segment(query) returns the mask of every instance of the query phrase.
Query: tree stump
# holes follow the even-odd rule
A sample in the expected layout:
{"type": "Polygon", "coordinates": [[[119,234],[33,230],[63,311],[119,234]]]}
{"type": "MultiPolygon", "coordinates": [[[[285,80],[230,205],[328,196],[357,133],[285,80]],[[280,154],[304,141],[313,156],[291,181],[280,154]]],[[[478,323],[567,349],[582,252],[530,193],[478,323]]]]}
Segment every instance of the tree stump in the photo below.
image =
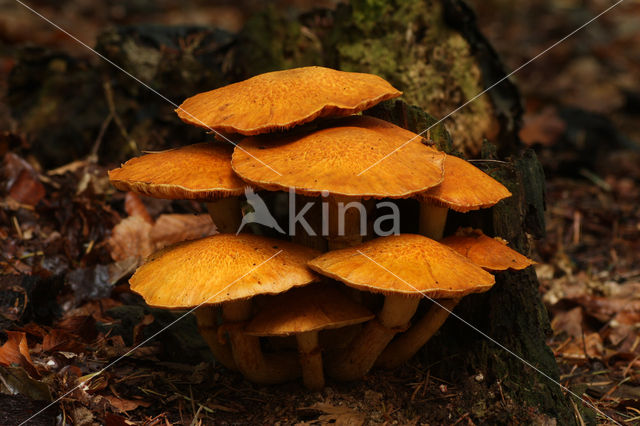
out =
{"type": "MultiPolygon", "coordinates": [[[[299,66],[314,65],[379,74],[404,92],[404,102],[391,102],[367,112],[419,133],[469,100],[506,74],[495,52],[477,29],[472,12],[459,0],[355,0],[332,11],[316,10],[292,20],[271,8],[250,18],[239,35],[231,35],[208,28],[191,27],[119,28],[101,35],[97,49],[178,104],[186,97],[264,72],[299,66]]],[[[40,150],[44,165],[58,165],[89,153],[102,124],[115,104],[120,123],[109,127],[103,142],[103,161],[121,161],[143,149],[156,149],[203,141],[202,131],[185,128],[165,101],[103,62],[96,67],[46,52],[29,51],[18,63],[9,83],[9,101],[15,117],[30,124],[25,130],[46,146],[40,150]],[[41,69],[57,69],[64,66],[83,86],[76,98],[65,100],[65,84],[57,72],[42,74],[41,69]],[[65,105],[64,114],[52,113],[42,122],[27,119],[51,105],[65,105]],[[74,144],[70,155],[55,150],[56,143],[63,135],[74,144]],[[52,128],[64,129],[65,134],[48,135],[52,128]]],[[[451,213],[447,233],[462,225],[482,228],[486,234],[506,238],[514,249],[527,254],[528,236],[541,237],[544,233],[544,175],[534,153],[523,149],[517,136],[522,112],[518,92],[507,80],[443,121],[426,134],[439,148],[478,159],[475,164],[505,184],[514,196],[487,210],[463,215],[451,213]]],[[[556,418],[559,424],[576,423],[573,406],[560,387],[455,318],[450,319],[419,356],[437,363],[432,369],[453,383],[472,374],[483,373],[486,384],[500,381],[503,392],[513,400],[556,418]]],[[[485,294],[466,296],[454,312],[558,381],[559,373],[553,354],[545,342],[551,328],[539,295],[536,275],[531,267],[524,271],[499,273],[495,287],[485,294]]]]}

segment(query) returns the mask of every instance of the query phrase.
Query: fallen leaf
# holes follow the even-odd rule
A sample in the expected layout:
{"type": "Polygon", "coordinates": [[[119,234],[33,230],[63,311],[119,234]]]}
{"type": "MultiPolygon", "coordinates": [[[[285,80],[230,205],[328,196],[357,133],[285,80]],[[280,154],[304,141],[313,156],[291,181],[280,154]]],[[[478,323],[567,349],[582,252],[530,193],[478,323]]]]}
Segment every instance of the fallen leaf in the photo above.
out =
{"type": "Polygon", "coordinates": [[[164,214],[159,217],[151,230],[150,238],[155,250],[158,250],[168,245],[183,241],[196,239],[205,237],[216,233],[216,228],[210,216],[206,215],[182,214],[164,214]]]}
{"type": "Polygon", "coordinates": [[[326,424],[330,423],[339,426],[357,426],[365,424],[365,415],[353,409],[346,406],[336,406],[326,403],[317,403],[310,406],[301,408],[301,410],[316,410],[325,413],[318,417],[317,421],[321,422],[322,424],[326,424]]]}
{"type": "Polygon", "coordinates": [[[104,398],[108,400],[111,405],[120,412],[125,412],[134,410],[140,406],[145,407],[149,407],[151,404],[145,401],[139,400],[135,400],[120,398],[113,396],[105,396],[104,398]]]}
{"type": "Polygon", "coordinates": [[[59,175],[63,175],[67,173],[75,173],[83,169],[88,167],[89,162],[85,159],[81,160],[77,160],[54,169],[48,170],[46,175],[52,176],[59,175]]]}
{"type": "Polygon", "coordinates": [[[631,340],[635,340],[639,326],[640,328],[640,312],[632,312],[622,311],[617,314],[609,323],[610,328],[606,334],[606,338],[615,346],[617,346],[627,338],[631,338],[631,340]]]}
{"type": "Polygon", "coordinates": [[[603,322],[607,322],[618,313],[623,312],[635,312],[640,313],[640,300],[634,300],[627,298],[618,298],[592,297],[582,297],[570,299],[584,307],[585,313],[603,322]]]}
{"type": "Polygon", "coordinates": [[[110,280],[112,284],[116,284],[119,280],[130,274],[134,272],[138,265],[138,262],[135,257],[129,257],[129,258],[119,261],[113,263],[108,265],[109,270],[110,280]]]}
{"type": "Polygon", "coordinates": [[[63,330],[54,329],[44,336],[42,346],[44,351],[49,353],[59,351],[77,353],[81,353],[84,349],[84,345],[78,341],[78,337],[63,330]]]}
{"type": "Polygon", "coordinates": [[[102,298],[104,299],[90,300],[79,307],[67,312],[65,317],[82,316],[91,316],[98,322],[107,323],[113,321],[113,319],[105,313],[110,309],[122,305],[122,303],[111,298],[102,298]]]}
{"type": "Polygon", "coordinates": [[[13,153],[6,153],[4,159],[3,169],[5,177],[6,187],[10,197],[20,203],[32,206],[35,206],[46,194],[45,188],[38,178],[38,175],[31,165],[23,159],[13,153]]]}
{"type": "Polygon", "coordinates": [[[579,360],[586,360],[589,358],[601,359],[604,354],[604,349],[602,339],[598,333],[595,332],[584,336],[584,339],[580,338],[573,338],[571,342],[561,348],[556,354],[566,359],[579,360]]]}
{"type": "Polygon", "coordinates": [[[45,189],[41,182],[35,177],[27,171],[23,170],[16,181],[12,186],[9,192],[9,196],[20,203],[27,205],[35,206],[46,194],[45,189]]]}
{"type": "Polygon", "coordinates": [[[526,113],[523,118],[524,123],[519,135],[522,141],[527,145],[540,144],[546,146],[552,146],[565,131],[567,127],[566,123],[559,117],[555,108],[551,107],[547,107],[537,114],[531,113],[526,113]]]}
{"type": "Polygon", "coordinates": [[[61,330],[74,335],[80,338],[85,342],[91,342],[97,337],[96,320],[92,315],[66,315],[64,319],[56,324],[56,327],[61,330]]]}
{"type": "Polygon", "coordinates": [[[87,375],[90,377],[80,377],[79,381],[83,383],[83,388],[87,390],[85,391],[90,394],[94,394],[105,389],[109,386],[110,376],[109,372],[103,372],[98,375],[93,374],[87,375]]]}
{"type": "Polygon", "coordinates": [[[152,228],[152,225],[139,216],[131,216],[124,219],[112,229],[112,234],[107,243],[113,260],[120,261],[132,257],[139,259],[143,259],[150,255],[153,251],[153,247],[149,236],[152,228]]]}
{"type": "Polygon", "coordinates": [[[564,331],[569,336],[576,338],[581,337],[584,329],[584,316],[582,307],[578,306],[568,311],[561,311],[556,313],[551,323],[551,327],[556,335],[564,331]]]}
{"type": "Polygon", "coordinates": [[[105,426],[124,426],[135,425],[136,423],[130,421],[119,415],[112,413],[107,413],[104,418],[105,426]]]}
{"type": "Polygon", "coordinates": [[[25,369],[17,366],[5,367],[0,366],[0,390],[4,393],[25,395],[32,399],[37,400],[52,401],[51,393],[47,384],[35,379],[27,373],[25,369]]]}
{"type": "Polygon", "coordinates": [[[122,261],[129,258],[134,258],[140,263],[153,252],[173,243],[205,237],[216,233],[216,228],[209,215],[181,214],[166,214],[158,217],[155,224],[151,225],[140,216],[129,216],[113,228],[112,235],[108,240],[108,244],[112,258],[117,261],[122,261]]]}
{"type": "Polygon", "coordinates": [[[36,369],[30,356],[25,332],[6,331],[8,339],[0,349],[0,365],[6,366],[8,367],[14,364],[21,366],[34,378],[40,378],[40,376],[36,369]]]}
{"type": "Polygon", "coordinates": [[[151,216],[146,207],[142,201],[139,195],[133,192],[127,192],[125,195],[125,201],[124,206],[128,216],[137,216],[141,218],[146,222],[153,225],[154,222],[151,216]]]}

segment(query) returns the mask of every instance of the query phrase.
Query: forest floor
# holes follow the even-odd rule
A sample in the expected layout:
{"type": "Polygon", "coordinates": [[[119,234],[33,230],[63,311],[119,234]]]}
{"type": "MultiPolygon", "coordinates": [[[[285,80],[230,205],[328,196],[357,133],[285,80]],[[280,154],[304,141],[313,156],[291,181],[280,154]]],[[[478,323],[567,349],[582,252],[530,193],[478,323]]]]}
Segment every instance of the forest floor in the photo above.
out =
{"type": "MultiPolygon", "coordinates": [[[[632,23],[640,20],[640,5],[631,3],[603,18],[513,76],[523,93],[526,110],[521,139],[537,151],[547,174],[547,237],[535,243],[540,290],[552,320],[553,334],[548,340],[562,370],[561,382],[625,425],[640,423],[640,132],[640,79],[640,34],[632,23]]],[[[115,192],[106,179],[106,167],[91,157],[54,170],[43,170],[28,154],[28,143],[0,101],[0,152],[5,183],[0,190],[0,329],[10,330],[0,339],[0,387],[13,389],[26,396],[0,395],[0,424],[28,417],[47,404],[42,401],[70,390],[171,322],[176,315],[147,307],[127,289],[126,278],[137,265],[138,259],[158,247],[190,236],[214,232],[197,203],[144,200],[115,192]]],[[[189,424],[208,423],[319,424],[472,424],[480,418],[497,424],[518,420],[553,425],[553,420],[503,396],[499,381],[491,385],[488,406],[474,406],[473,392],[485,392],[482,375],[472,375],[463,383],[452,384],[430,374],[429,366],[415,360],[394,372],[375,371],[360,382],[345,384],[331,382],[322,392],[306,393],[298,383],[274,387],[255,386],[213,362],[190,317],[129,355],[90,383],[72,391],[61,404],[40,414],[31,424],[52,424],[53,418],[72,418],[75,424],[189,424]]],[[[531,7],[500,0],[475,2],[479,24],[510,70],[517,67],[609,5],[606,1],[531,2],[531,7]]],[[[168,24],[179,22],[219,22],[231,31],[238,29],[247,15],[237,4],[168,13],[162,1],[152,15],[117,3],[103,9],[92,2],[75,1],[57,9],[42,5],[48,13],[84,34],[91,45],[98,31],[108,23],[137,23],[146,19],[168,24]]],[[[30,42],[84,55],[88,53],[17,8],[0,18],[0,39],[16,44],[30,42]]],[[[0,97],[6,89],[6,76],[14,64],[11,55],[0,56],[0,97]]]]}
{"type": "MultiPolygon", "coordinates": [[[[554,335],[549,341],[562,371],[562,383],[571,387],[582,386],[584,395],[604,411],[626,413],[616,420],[633,424],[640,422],[640,251],[640,103],[640,82],[634,77],[640,70],[640,35],[632,23],[640,14],[640,4],[630,3],[606,15],[525,68],[515,78],[525,100],[525,118],[521,138],[538,152],[547,176],[547,237],[536,244],[540,263],[536,268],[544,300],[551,316],[554,335]]],[[[602,1],[572,2],[532,2],[516,4],[497,0],[476,3],[480,27],[501,55],[508,69],[514,69],[613,3],[602,1]]]]}

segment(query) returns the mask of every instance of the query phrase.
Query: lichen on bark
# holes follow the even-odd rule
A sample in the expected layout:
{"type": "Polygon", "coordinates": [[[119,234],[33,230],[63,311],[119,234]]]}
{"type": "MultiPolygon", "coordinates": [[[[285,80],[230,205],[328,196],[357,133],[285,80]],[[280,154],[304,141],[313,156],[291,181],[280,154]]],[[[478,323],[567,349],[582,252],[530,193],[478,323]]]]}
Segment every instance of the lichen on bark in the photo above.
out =
{"type": "MultiPolygon", "coordinates": [[[[338,7],[335,17],[336,22],[328,39],[333,52],[329,57],[330,62],[346,71],[369,72],[382,76],[404,92],[403,100],[410,104],[417,105],[433,116],[442,118],[483,91],[481,72],[466,40],[457,32],[446,25],[442,18],[442,4],[435,0],[408,0],[404,1],[358,0],[347,6],[338,7]]],[[[454,147],[469,155],[478,155],[483,138],[494,135],[493,109],[487,96],[483,95],[444,121],[452,137],[454,147]]]]}

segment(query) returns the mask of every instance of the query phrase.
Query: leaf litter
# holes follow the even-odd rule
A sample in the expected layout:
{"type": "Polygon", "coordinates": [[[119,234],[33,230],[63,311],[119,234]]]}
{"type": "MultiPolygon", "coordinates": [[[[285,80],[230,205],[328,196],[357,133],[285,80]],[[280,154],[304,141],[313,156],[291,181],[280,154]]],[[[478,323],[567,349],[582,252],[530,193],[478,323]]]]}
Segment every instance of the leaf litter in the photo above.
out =
{"type": "MultiPolygon", "coordinates": [[[[162,202],[114,192],[105,178],[105,168],[87,158],[47,172],[30,156],[26,136],[4,130],[0,135],[2,185],[0,192],[0,325],[4,331],[0,336],[0,423],[6,423],[5,413],[25,417],[44,407],[43,402],[83,384],[58,405],[41,416],[43,423],[64,419],[75,424],[146,425],[230,423],[364,424],[393,423],[472,424],[475,417],[498,420],[503,413],[518,413],[518,403],[502,396],[497,382],[483,398],[491,405],[461,412],[458,407],[468,407],[479,376],[474,372],[463,390],[430,375],[429,366],[415,360],[393,373],[380,372],[367,376],[362,383],[345,384],[331,383],[322,392],[307,394],[296,384],[268,388],[252,385],[214,363],[191,321],[135,352],[98,377],[91,375],[127,352],[136,344],[174,319],[174,314],[148,308],[128,288],[126,277],[152,251],[167,244],[216,232],[203,210],[189,203],[162,202]]],[[[640,96],[637,79],[630,78],[638,63],[637,33],[627,30],[640,13],[637,5],[627,4],[623,13],[608,16],[596,24],[601,34],[612,34],[605,40],[576,38],[524,71],[519,81],[525,96],[526,113],[521,138],[538,152],[548,174],[547,238],[538,243],[540,288],[552,319],[553,335],[548,339],[562,370],[562,382],[620,421],[632,424],[640,420],[640,214],[640,155],[634,146],[640,138],[634,104],[640,96]]],[[[487,24],[485,31],[512,69],[550,44],[547,34],[566,34],[577,26],[575,20],[600,9],[601,2],[589,1],[575,7],[567,20],[552,1],[523,5],[494,0],[476,5],[481,18],[511,23],[499,26],[487,24]],[[531,35],[529,28],[546,28],[531,35]]],[[[11,37],[29,39],[25,27],[8,26],[11,37]]],[[[529,411],[521,416],[546,425],[550,419],[529,411]]],[[[50,31],[39,31],[41,41],[55,45],[61,41],[48,39],[50,31]]],[[[3,59],[2,68],[10,69],[12,62],[3,59]]]]}

